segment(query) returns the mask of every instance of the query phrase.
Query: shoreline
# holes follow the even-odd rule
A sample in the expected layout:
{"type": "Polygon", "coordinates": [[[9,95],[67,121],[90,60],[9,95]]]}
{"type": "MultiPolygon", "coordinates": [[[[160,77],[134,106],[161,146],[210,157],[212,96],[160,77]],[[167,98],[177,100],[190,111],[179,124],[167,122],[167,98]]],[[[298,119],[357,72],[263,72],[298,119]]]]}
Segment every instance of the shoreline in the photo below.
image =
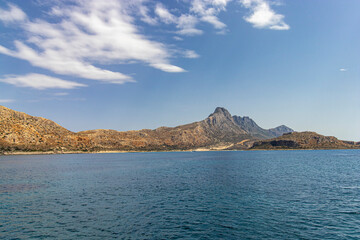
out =
{"type": "Polygon", "coordinates": [[[23,151],[8,152],[0,153],[0,157],[3,156],[26,155],[52,155],[73,154],[90,154],[123,153],[145,153],[178,152],[217,152],[222,151],[220,152],[242,151],[285,151],[308,150],[359,150],[360,148],[334,148],[330,149],[326,148],[312,149],[243,149],[239,150],[235,149],[228,150],[224,149],[206,149],[202,148],[200,149],[179,150],[151,151],[131,151],[117,150],[103,151],[105,150],[99,151],[90,152],[76,151],[68,151],[60,152],[48,151],[44,151],[22,152],[23,151]]]}
{"type": "MultiPolygon", "coordinates": [[[[6,152],[0,153],[0,156],[19,155],[40,155],[69,154],[86,154],[117,153],[138,153],[159,152],[197,152],[218,151],[234,151],[234,150],[216,149],[209,149],[201,148],[199,149],[178,150],[163,150],[165,151],[158,150],[140,151],[132,150],[134,151],[118,150],[113,150],[105,151],[107,150],[95,151],[91,151],[87,152],[81,151],[30,151],[32,152],[22,151],[6,152]]],[[[236,151],[243,151],[241,150],[235,150],[236,151]]]]}

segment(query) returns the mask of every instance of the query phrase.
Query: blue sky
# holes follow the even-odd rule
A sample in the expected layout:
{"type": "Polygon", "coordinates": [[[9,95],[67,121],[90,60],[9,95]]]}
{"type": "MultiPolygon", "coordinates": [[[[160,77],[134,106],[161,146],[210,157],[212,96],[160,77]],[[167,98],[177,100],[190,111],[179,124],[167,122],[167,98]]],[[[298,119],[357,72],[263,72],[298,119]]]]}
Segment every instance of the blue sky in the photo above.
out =
{"type": "Polygon", "coordinates": [[[73,131],[102,128],[125,130],[174,126],[204,119],[218,106],[226,107],[233,115],[250,116],[262,127],[269,128],[284,124],[298,131],[308,130],[344,139],[360,141],[360,29],[359,0],[340,1],[300,0],[195,0],[161,1],[139,0],[130,1],[120,0],[98,1],[53,0],[46,1],[0,0],[0,105],[33,115],[48,118],[73,131]]]}

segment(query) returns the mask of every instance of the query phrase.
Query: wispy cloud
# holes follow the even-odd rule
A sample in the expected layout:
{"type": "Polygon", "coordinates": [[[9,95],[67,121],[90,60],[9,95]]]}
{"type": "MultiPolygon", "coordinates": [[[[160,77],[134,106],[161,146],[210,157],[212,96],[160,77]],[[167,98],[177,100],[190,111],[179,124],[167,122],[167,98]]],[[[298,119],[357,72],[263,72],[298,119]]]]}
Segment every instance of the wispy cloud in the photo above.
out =
{"type": "Polygon", "coordinates": [[[8,6],[8,10],[6,10],[0,9],[0,20],[6,23],[11,22],[13,22],[22,21],[26,19],[26,14],[19,8],[14,5],[10,4],[8,6]]]}
{"type": "Polygon", "coordinates": [[[203,30],[200,29],[196,26],[201,22],[205,22],[210,23],[213,27],[221,32],[225,33],[226,24],[220,21],[217,16],[221,11],[225,11],[227,3],[232,0],[195,0],[190,2],[189,12],[184,12],[177,16],[171,13],[164,5],[160,3],[156,4],[155,13],[160,20],[161,21],[167,24],[175,24],[177,29],[178,29],[175,33],[179,35],[190,36],[194,36],[203,34],[203,30]]]}
{"type": "Polygon", "coordinates": [[[217,16],[221,11],[225,11],[227,4],[231,1],[229,0],[196,0],[192,1],[191,11],[194,13],[198,14],[200,18],[200,20],[211,24],[217,29],[222,29],[226,28],[226,24],[225,24],[219,20],[217,16]]]}
{"type": "MultiPolygon", "coordinates": [[[[173,38],[180,41],[189,36],[196,36],[204,33],[203,24],[210,24],[215,29],[217,34],[224,34],[228,32],[227,25],[219,19],[220,12],[225,12],[230,2],[235,0],[205,0],[181,1],[183,8],[169,9],[163,4],[147,0],[109,0],[105,1],[91,0],[69,0],[65,1],[49,1],[50,6],[48,14],[36,19],[29,17],[18,7],[12,4],[0,10],[0,21],[4,22],[6,26],[18,27],[25,33],[26,39],[16,38],[11,47],[0,44],[0,53],[28,61],[34,66],[49,70],[57,74],[118,84],[129,82],[134,82],[133,73],[125,73],[107,69],[106,64],[118,64],[140,63],[170,73],[186,72],[186,70],[171,63],[171,59],[175,57],[196,58],[200,56],[194,51],[179,48],[174,45],[167,44],[144,32],[140,21],[161,29],[163,23],[174,29],[168,32],[174,35],[173,38]],[[181,50],[183,54],[176,54],[181,50]]],[[[268,0],[237,0],[244,7],[250,10],[249,15],[243,18],[257,28],[265,28],[277,30],[286,30],[290,28],[284,21],[284,16],[275,12],[268,0]]],[[[24,76],[7,76],[1,80],[19,86],[26,86],[40,89],[49,88],[68,88],[85,86],[78,83],[41,75],[29,74],[24,76]],[[43,86],[36,78],[44,81],[43,86]]]]}
{"type": "Polygon", "coordinates": [[[177,19],[178,25],[177,23],[177,28],[180,30],[176,31],[176,33],[181,35],[194,36],[203,34],[203,31],[199,29],[196,28],[197,23],[199,22],[198,18],[192,15],[184,14],[183,14],[177,19]]]}
{"type": "Polygon", "coordinates": [[[66,92],[58,92],[53,94],[55,96],[66,96],[70,94],[66,92]]]}
{"type": "Polygon", "coordinates": [[[155,8],[155,13],[160,19],[162,21],[168,24],[176,22],[177,18],[172,14],[170,13],[168,9],[164,7],[161,3],[158,3],[155,8]]]}
{"type": "MultiPolygon", "coordinates": [[[[221,21],[218,16],[221,12],[225,11],[229,3],[234,0],[193,0],[188,3],[190,3],[189,11],[177,16],[172,13],[162,4],[156,4],[155,13],[160,20],[161,21],[167,24],[177,23],[176,27],[180,30],[175,32],[180,35],[194,36],[201,35],[204,31],[198,28],[199,23],[204,22],[211,24],[216,29],[218,34],[227,34],[227,25],[221,21]]],[[[238,0],[242,6],[250,10],[250,14],[244,17],[244,20],[252,24],[257,28],[265,28],[275,30],[286,30],[291,29],[289,25],[285,23],[284,16],[275,12],[271,7],[272,2],[268,0],[238,0]]]]}
{"type": "Polygon", "coordinates": [[[157,19],[153,17],[151,17],[149,12],[150,12],[149,8],[146,6],[141,4],[141,2],[133,1],[133,3],[135,6],[135,8],[138,12],[141,18],[141,20],[151,25],[157,25],[158,23],[157,19]]]}
{"type": "Polygon", "coordinates": [[[278,14],[272,9],[271,8],[269,2],[265,0],[240,0],[243,6],[246,8],[250,9],[250,14],[244,18],[247,22],[251,23],[256,28],[266,28],[274,30],[289,30],[290,26],[284,22],[284,16],[280,14],[278,14]]]}
{"type": "Polygon", "coordinates": [[[176,24],[176,28],[180,29],[176,31],[177,34],[191,36],[200,35],[204,32],[201,30],[196,28],[197,23],[198,25],[199,20],[196,16],[189,14],[182,14],[178,17],[174,15],[163,5],[159,3],[158,3],[155,8],[155,13],[161,21],[165,23],[166,24],[176,24]]]}
{"type": "Polygon", "coordinates": [[[26,75],[8,75],[2,78],[0,78],[0,82],[2,82],[14,85],[20,87],[28,87],[41,90],[48,89],[71,89],[79,87],[85,87],[86,85],[79,83],[65,80],[40,74],[30,74],[26,75]]]}
{"type": "Polygon", "coordinates": [[[339,71],[344,72],[348,71],[348,69],[344,68],[340,68],[339,71]]]}
{"type": "Polygon", "coordinates": [[[200,57],[195,51],[191,50],[185,50],[183,54],[185,58],[198,58],[200,57]]]}
{"type": "Polygon", "coordinates": [[[183,41],[184,39],[178,36],[175,36],[172,38],[178,41],[183,41]]]}
{"type": "Polygon", "coordinates": [[[201,17],[201,20],[207,22],[211,24],[217,29],[222,29],[226,27],[226,25],[219,20],[216,16],[212,15],[206,15],[201,17]]]}
{"type": "Polygon", "coordinates": [[[134,18],[129,15],[126,1],[108,0],[104,2],[91,0],[89,1],[78,1],[73,4],[53,8],[51,13],[59,18],[58,22],[49,22],[40,19],[28,20],[23,17],[20,26],[27,32],[29,37],[26,42],[18,41],[13,42],[17,50],[11,50],[0,45],[0,53],[5,54],[29,61],[32,65],[50,70],[58,74],[75,76],[83,78],[104,81],[112,83],[123,83],[133,81],[132,77],[123,73],[112,71],[97,67],[93,64],[126,63],[133,61],[140,61],[163,71],[174,72],[184,72],[185,70],[180,67],[172,65],[169,61],[170,55],[168,47],[160,42],[150,40],[139,32],[134,22],[134,18]]]}
{"type": "Polygon", "coordinates": [[[0,103],[11,103],[16,101],[13,99],[0,99],[0,103]]]}

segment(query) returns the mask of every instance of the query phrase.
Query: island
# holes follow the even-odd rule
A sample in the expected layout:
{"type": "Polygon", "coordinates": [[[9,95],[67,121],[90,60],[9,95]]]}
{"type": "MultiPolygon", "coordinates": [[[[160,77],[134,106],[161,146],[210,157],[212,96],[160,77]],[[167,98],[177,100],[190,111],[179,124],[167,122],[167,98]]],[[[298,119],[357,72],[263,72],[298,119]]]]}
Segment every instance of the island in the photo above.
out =
{"type": "Polygon", "coordinates": [[[218,107],[204,120],[174,127],[161,127],[154,129],[147,129],[127,131],[119,131],[107,129],[101,129],[73,132],[50,120],[40,117],[36,117],[4,107],[0,105],[0,154],[60,153],[79,153],[157,151],[199,151],[222,150],[246,150],[279,149],[351,149],[360,148],[360,142],[345,141],[332,137],[323,136],[314,132],[296,132],[292,129],[284,125],[269,129],[260,128],[250,117],[232,116],[226,108],[218,107]]]}

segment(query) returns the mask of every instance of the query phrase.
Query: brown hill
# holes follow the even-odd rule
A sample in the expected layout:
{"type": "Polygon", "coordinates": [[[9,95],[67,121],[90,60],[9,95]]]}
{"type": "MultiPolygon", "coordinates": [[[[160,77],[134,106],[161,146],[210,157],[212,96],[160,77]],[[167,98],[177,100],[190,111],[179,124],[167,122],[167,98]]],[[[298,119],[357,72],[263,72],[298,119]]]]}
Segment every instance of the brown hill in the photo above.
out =
{"type": "Polygon", "coordinates": [[[282,134],[293,130],[285,126],[267,130],[261,128],[253,121],[247,117],[242,118],[237,116],[232,116],[225,108],[216,108],[214,112],[205,119],[201,121],[175,127],[161,127],[154,130],[144,129],[144,130],[120,132],[113,130],[107,130],[101,129],[84,131],[76,133],[70,131],[64,128],[52,121],[39,117],[35,117],[0,106],[0,152],[27,151],[53,151],[57,152],[68,151],[132,150],[137,151],[164,150],[180,150],[221,146],[227,146],[236,143],[250,140],[263,139],[282,134]]]}
{"type": "Polygon", "coordinates": [[[154,130],[149,130],[147,129],[135,131],[120,132],[112,130],[94,130],[79,132],[78,134],[81,136],[87,137],[93,141],[96,148],[101,149],[114,150],[118,149],[127,150],[181,150],[198,148],[203,147],[210,147],[220,145],[229,145],[247,138],[254,139],[249,133],[242,129],[236,124],[228,111],[222,108],[217,108],[214,113],[207,118],[205,120],[175,127],[161,127],[154,130]]]}
{"type": "Polygon", "coordinates": [[[340,140],[335,137],[331,136],[325,136],[318,134],[314,132],[290,132],[292,133],[287,133],[279,137],[271,139],[259,141],[254,142],[251,149],[347,149],[360,148],[360,143],[357,143],[349,141],[344,141],[340,140]]]}
{"type": "Polygon", "coordinates": [[[34,117],[24,113],[15,111],[0,105],[0,152],[9,151],[36,151],[59,150],[63,148],[70,150],[79,150],[86,149],[89,140],[79,138],[76,133],[74,133],[62,127],[53,121],[40,117],[34,117]]]}

